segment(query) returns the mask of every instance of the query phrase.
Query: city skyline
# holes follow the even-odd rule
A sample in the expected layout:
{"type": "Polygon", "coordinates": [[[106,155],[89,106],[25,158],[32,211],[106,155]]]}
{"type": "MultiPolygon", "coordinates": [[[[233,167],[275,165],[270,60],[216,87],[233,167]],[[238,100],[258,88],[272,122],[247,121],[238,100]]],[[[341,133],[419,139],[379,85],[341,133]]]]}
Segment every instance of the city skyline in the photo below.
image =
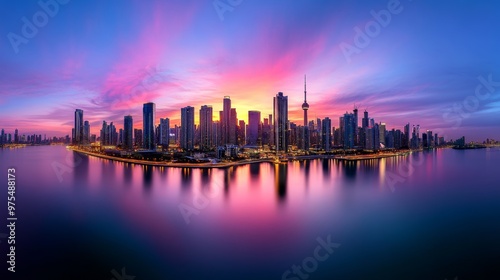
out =
{"type": "MultiPolygon", "coordinates": [[[[359,7],[340,0],[330,4],[327,0],[314,5],[299,1],[292,4],[279,1],[263,5],[246,1],[223,14],[223,21],[211,2],[191,1],[164,3],[159,1],[143,2],[124,2],[119,12],[112,9],[113,3],[84,2],[59,5],[57,14],[26,43],[17,46],[17,53],[8,39],[1,41],[6,52],[1,53],[0,60],[5,67],[0,79],[2,127],[10,132],[18,128],[29,134],[67,135],[74,124],[67,118],[77,108],[83,109],[93,130],[105,119],[119,124],[124,115],[132,115],[138,128],[143,124],[138,112],[145,101],[158,104],[157,115],[170,118],[171,125],[180,124],[180,107],[214,104],[214,111],[221,111],[220,96],[232,96],[233,107],[244,113],[238,117],[248,123],[246,111],[259,110],[263,116],[273,112],[268,100],[279,91],[289,96],[289,120],[299,124],[303,117],[302,76],[308,74],[309,119],[331,117],[333,126],[337,126],[338,118],[356,104],[392,127],[400,127],[412,120],[432,130],[443,129],[452,139],[464,135],[469,139],[500,138],[496,117],[500,111],[498,88],[500,55],[497,51],[499,44],[484,27],[498,18],[495,6],[478,3],[427,3],[423,2],[367,1],[359,7]],[[355,42],[365,33],[365,24],[375,22],[391,4],[398,4],[376,35],[368,37],[368,43],[361,47],[355,42]],[[471,97],[479,85],[483,96],[492,90],[488,99],[480,99],[476,107],[471,97]],[[483,16],[472,18],[466,17],[471,10],[483,16]],[[346,54],[346,46],[355,46],[354,53],[346,54]],[[425,19],[419,15],[428,10],[425,19]],[[67,20],[69,24],[59,24],[67,20]]],[[[23,17],[30,19],[41,7],[33,1],[32,6],[10,5],[4,9],[5,24],[0,29],[5,34],[22,34],[23,17]]]]}

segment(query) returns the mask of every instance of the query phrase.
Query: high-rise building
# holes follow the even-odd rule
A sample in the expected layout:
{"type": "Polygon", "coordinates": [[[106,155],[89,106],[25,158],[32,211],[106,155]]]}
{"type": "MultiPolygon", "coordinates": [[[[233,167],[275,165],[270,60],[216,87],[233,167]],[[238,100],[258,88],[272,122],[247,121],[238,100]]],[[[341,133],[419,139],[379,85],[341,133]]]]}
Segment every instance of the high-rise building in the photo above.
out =
{"type": "Polygon", "coordinates": [[[261,146],[260,126],[261,126],[260,120],[261,118],[261,112],[259,111],[249,111],[248,114],[248,125],[246,133],[247,137],[246,145],[253,146],[261,146]]]}
{"type": "Polygon", "coordinates": [[[244,120],[239,120],[238,125],[237,129],[236,127],[237,135],[237,141],[236,139],[237,144],[241,146],[245,145],[246,139],[246,125],[244,120]]]}
{"type": "Polygon", "coordinates": [[[274,126],[274,139],[276,151],[277,153],[281,151],[284,152],[288,152],[288,133],[289,135],[287,124],[288,126],[288,97],[283,95],[283,92],[279,92],[273,99],[273,104],[274,126]]]}
{"type": "Polygon", "coordinates": [[[156,148],[155,137],[155,103],[149,102],[150,103],[145,103],[143,106],[143,148],[148,150],[152,150],[156,148]]]}
{"type": "Polygon", "coordinates": [[[379,135],[380,143],[384,145],[384,147],[386,143],[385,142],[386,126],[386,124],[384,123],[380,123],[379,128],[379,135]]]}
{"type": "Polygon", "coordinates": [[[268,146],[272,144],[270,138],[271,140],[271,126],[269,122],[269,118],[265,118],[263,119],[262,130],[262,145],[268,145],[268,146]]]}
{"type": "Polygon", "coordinates": [[[143,134],[142,129],[134,129],[134,145],[138,147],[143,147],[143,138],[142,140],[143,134]]]}
{"type": "Polygon", "coordinates": [[[344,148],[346,149],[350,149],[354,148],[354,138],[355,134],[354,121],[354,114],[350,114],[346,112],[344,115],[343,119],[344,125],[343,124],[344,132],[344,148]]]}
{"type": "Polygon", "coordinates": [[[394,148],[399,149],[401,149],[403,147],[402,143],[403,135],[399,129],[395,131],[394,136],[394,148]]]}
{"type": "Polygon", "coordinates": [[[343,148],[344,144],[345,128],[345,123],[343,115],[342,117],[339,117],[339,134],[340,132],[339,145],[341,145],[343,148]]]}
{"type": "Polygon", "coordinates": [[[103,121],[102,127],[100,133],[100,138],[101,146],[109,145],[109,130],[108,125],[106,121],[103,121]]]}
{"type": "Polygon", "coordinates": [[[373,142],[374,146],[373,149],[375,150],[379,150],[380,146],[380,128],[379,124],[375,123],[374,122],[373,129],[373,138],[374,136],[373,142]]]}
{"type": "Polygon", "coordinates": [[[303,140],[302,141],[303,145],[302,149],[307,150],[305,151],[309,150],[310,146],[310,136],[308,124],[308,113],[309,105],[307,102],[307,93],[306,80],[306,76],[304,76],[304,103],[302,104],[302,108],[304,112],[303,140]]]}
{"type": "Polygon", "coordinates": [[[132,150],[133,148],[133,120],[132,116],[128,115],[126,116],[124,116],[124,123],[123,142],[123,147],[128,150],[132,150]]]}
{"type": "Polygon", "coordinates": [[[237,113],[235,108],[231,108],[230,113],[229,130],[229,144],[234,145],[239,144],[237,140],[238,139],[237,130],[237,113]]]}
{"type": "Polygon", "coordinates": [[[221,122],[219,121],[213,121],[212,126],[212,146],[216,147],[222,145],[221,138],[221,122]]]}
{"type": "MultiPolygon", "coordinates": [[[[425,134],[426,134],[427,143],[426,147],[429,148],[433,147],[434,146],[433,144],[434,140],[433,136],[432,131],[427,130],[425,134]]],[[[423,133],[422,137],[424,135],[423,133]]]]}
{"type": "Polygon", "coordinates": [[[221,111],[220,118],[222,129],[222,143],[223,145],[230,144],[235,144],[230,142],[230,138],[231,132],[230,133],[231,112],[231,100],[229,96],[224,96],[223,103],[223,111],[221,111]]]}
{"type": "Polygon", "coordinates": [[[369,118],[368,113],[365,109],[364,114],[364,116],[362,120],[362,128],[366,128],[369,127],[369,118]]]}
{"type": "Polygon", "coordinates": [[[159,135],[158,137],[159,141],[159,144],[163,146],[161,147],[164,149],[168,149],[170,137],[170,123],[169,118],[164,118],[166,119],[160,118],[160,122],[158,131],[159,135]]]}
{"type": "Polygon", "coordinates": [[[326,117],[326,118],[322,120],[322,142],[321,140],[322,145],[322,149],[327,152],[329,152],[331,149],[331,134],[332,136],[331,129],[332,127],[330,118],[326,117]]]}
{"type": "Polygon", "coordinates": [[[353,118],[354,136],[354,146],[359,146],[359,142],[358,127],[359,123],[358,122],[358,109],[355,104],[353,112],[353,118]]]}
{"type": "Polygon", "coordinates": [[[83,144],[89,144],[90,142],[90,126],[89,121],[84,121],[83,130],[83,144]]]}
{"type": "Polygon", "coordinates": [[[75,145],[79,145],[83,144],[83,110],[79,109],[75,109],[74,120],[74,127],[73,144],[75,145]]]}
{"type": "Polygon", "coordinates": [[[420,146],[420,132],[419,134],[420,125],[413,125],[413,128],[411,142],[411,148],[414,149],[418,149],[420,146]]]}
{"type": "Polygon", "coordinates": [[[199,122],[200,136],[200,150],[210,150],[213,146],[213,134],[212,136],[213,130],[213,109],[211,106],[203,105],[200,110],[199,122]]]}
{"type": "Polygon", "coordinates": [[[182,149],[189,151],[194,150],[194,136],[195,132],[194,117],[194,107],[188,106],[181,109],[181,120],[180,145],[182,149]]]}
{"type": "Polygon", "coordinates": [[[404,132],[402,136],[402,148],[406,148],[406,149],[410,148],[410,143],[411,145],[410,138],[410,123],[407,123],[404,127],[404,132]]]}

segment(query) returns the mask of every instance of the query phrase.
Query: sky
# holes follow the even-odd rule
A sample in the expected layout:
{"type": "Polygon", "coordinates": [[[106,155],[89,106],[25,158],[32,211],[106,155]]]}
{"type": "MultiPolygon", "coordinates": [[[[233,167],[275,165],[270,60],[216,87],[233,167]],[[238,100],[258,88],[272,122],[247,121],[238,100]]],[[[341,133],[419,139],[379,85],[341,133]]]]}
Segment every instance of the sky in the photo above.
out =
{"type": "Polygon", "coordinates": [[[486,137],[500,139],[500,42],[497,32],[500,28],[500,1],[433,1],[413,0],[333,1],[287,0],[254,1],[246,0],[138,0],[82,1],[72,0],[10,1],[2,0],[0,8],[0,65],[0,128],[11,134],[17,127],[21,134],[71,135],[75,108],[84,109],[84,119],[91,123],[91,133],[98,134],[103,120],[115,123],[118,128],[123,127],[123,116],[132,114],[135,128],[142,128],[142,104],[148,102],[156,102],[156,118],[170,118],[172,124],[180,124],[180,107],[195,106],[197,114],[201,105],[213,105],[216,120],[224,97],[229,95],[240,119],[247,120],[249,110],[260,110],[263,118],[272,113],[273,97],[280,91],[289,97],[289,120],[302,125],[304,80],[306,74],[310,119],[329,117],[337,128],[339,117],[357,106],[361,114],[365,109],[376,122],[385,122],[388,129],[402,129],[406,123],[419,124],[422,130],[432,130],[449,139],[465,135],[467,140],[483,141],[486,137]]]}

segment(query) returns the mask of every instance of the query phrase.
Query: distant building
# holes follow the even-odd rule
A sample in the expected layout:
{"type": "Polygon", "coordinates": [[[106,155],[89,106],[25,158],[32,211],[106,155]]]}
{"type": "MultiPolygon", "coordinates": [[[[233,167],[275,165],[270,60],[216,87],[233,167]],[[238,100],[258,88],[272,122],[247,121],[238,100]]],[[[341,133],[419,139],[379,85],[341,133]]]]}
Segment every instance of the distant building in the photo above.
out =
{"type": "Polygon", "coordinates": [[[195,132],[194,119],[194,107],[188,106],[181,109],[181,119],[180,144],[181,148],[187,151],[191,151],[194,150],[194,136],[195,132]]]}
{"type": "Polygon", "coordinates": [[[213,146],[214,141],[213,130],[214,130],[213,123],[213,110],[211,106],[203,105],[200,110],[199,122],[200,136],[200,150],[210,150],[213,146]]]}
{"type": "Polygon", "coordinates": [[[169,145],[170,133],[170,123],[169,118],[164,118],[166,119],[160,118],[160,122],[158,131],[159,135],[158,137],[159,141],[159,144],[163,146],[161,147],[164,149],[168,149],[169,145]]]}
{"type": "Polygon", "coordinates": [[[156,112],[155,104],[151,102],[143,104],[143,148],[148,150],[152,150],[155,149],[156,145],[155,140],[155,110],[156,112]]]}
{"type": "Polygon", "coordinates": [[[409,149],[411,144],[410,129],[410,123],[407,123],[404,127],[404,132],[402,136],[402,148],[409,149]]]}
{"type": "Polygon", "coordinates": [[[350,114],[346,112],[344,115],[343,119],[344,139],[344,148],[346,149],[350,149],[354,148],[355,129],[354,120],[354,114],[350,114]]]}
{"type": "Polygon", "coordinates": [[[332,135],[331,131],[331,127],[332,127],[330,118],[326,117],[322,122],[322,139],[321,144],[322,142],[322,149],[327,152],[329,152],[331,149],[331,135],[332,135]]]}
{"type": "Polygon", "coordinates": [[[385,141],[386,129],[386,124],[381,122],[379,125],[379,134],[380,144],[384,145],[384,146],[386,145],[385,141]]]}
{"type": "Polygon", "coordinates": [[[275,140],[275,144],[276,152],[282,151],[283,152],[288,152],[288,139],[289,135],[287,124],[288,126],[288,97],[284,96],[282,92],[279,92],[273,100],[274,129],[275,140]]]}
{"type": "Polygon", "coordinates": [[[143,133],[141,129],[134,129],[134,145],[137,147],[143,147],[143,133]]]}
{"type": "Polygon", "coordinates": [[[245,145],[246,141],[246,125],[244,120],[239,120],[238,123],[238,125],[236,129],[237,141],[236,139],[237,144],[241,146],[245,145]]]}
{"type": "Polygon", "coordinates": [[[247,137],[246,145],[253,146],[261,146],[261,141],[260,130],[261,122],[260,124],[261,115],[260,111],[249,111],[248,114],[248,125],[246,133],[247,137]]]}
{"type": "MultiPolygon", "coordinates": [[[[79,109],[75,109],[74,120],[74,127],[73,144],[75,145],[79,145],[83,144],[83,110],[79,109]]],[[[16,144],[18,141],[18,139],[16,139],[16,144]]]]}
{"type": "Polygon", "coordinates": [[[83,130],[83,144],[89,144],[90,142],[90,126],[89,121],[84,121],[83,130]]]}
{"type": "MultiPolygon", "coordinates": [[[[231,142],[230,138],[232,133],[236,133],[236,131],[231,131],[230,125],[229,124],[231,121],[231,98],[228,96],[224,96],[223,102],[222,105],[222,110],[220,113],[220,120],[222,128],[222,144],[236,144],[234,143],[229,143],[231,142]]],[[[236,127],[236,124],[233,125],[236,127]]]]}
{"type": "Polygon", "coordinates": [[[132,150],[133,148],[133,120],[132,116],[128,115],[129,116],[124,116],[123,143],[123,148],[128,150],[132,150]]]}
{"type": "Polygon", "coordinates": [[[229,131],[229,144],[236,145],[238,144],[237,125],[237,113],[235,108],[231,108],[230,112],[229,131]]]}

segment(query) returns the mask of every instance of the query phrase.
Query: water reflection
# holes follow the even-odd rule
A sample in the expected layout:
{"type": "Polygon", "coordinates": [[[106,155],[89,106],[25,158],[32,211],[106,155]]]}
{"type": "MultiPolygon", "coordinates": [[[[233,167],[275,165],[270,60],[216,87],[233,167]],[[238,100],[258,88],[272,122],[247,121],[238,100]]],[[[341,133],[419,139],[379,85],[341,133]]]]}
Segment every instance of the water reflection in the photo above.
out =
{"type": "Polygon", "coordinates": [[[150,190],[152,185],[153,171],[153,167],[151,166],[143,166],[142,169],[143,167],[144,189],[145,190],[149,191],[150,190]]]}
{"type": "Polygon", "coordinates": [[[73,174],[76,182],[80,182],[84,184],[88,180],[89,170],[89,160],[88,156],[84,155],[81,155],[75,152],[72,152],[71,160],[69,155],[67,158],[67,162],[74,170],[73,174]]]}
{"type": "Polygon", "coordinates": [[[356,161],[341,160],[340,163],[345,174],[347,179],[352,180],[354,180],[356,176],[357,166],[358,162],[356,161]]]}
{"type": "Polygon", "coordinates": [[[260,172],[260,168],[261,164],[250,164],[249,168],[250,170],[250,175],[252,182],[257,181],[258,177],[259,179],[260,172]]]}
{"type": "Polygon", "coordinates": [[[129,163],[125,163],[123,167],[124,179],[124,183],[125,181],[126,185],[130,186],[132,181],[132,177],[133,171],[134,166],[133,165],[129,163]]]}
{"type": "Polygon", "coordinates": [[[275,164],[275,184],[276,190],[278,197],[278,201],[281,202],[285,202],[286,200],[287,188],[288,164],[275,164]]]}
{"type": "Polygon", "coordinates": [[[192,178],[192,170],[194,169],[188,168],[182,168],[181,173],[181,179],[182,187],[185,188],[189,187],[191,186],[192,178]]]}

